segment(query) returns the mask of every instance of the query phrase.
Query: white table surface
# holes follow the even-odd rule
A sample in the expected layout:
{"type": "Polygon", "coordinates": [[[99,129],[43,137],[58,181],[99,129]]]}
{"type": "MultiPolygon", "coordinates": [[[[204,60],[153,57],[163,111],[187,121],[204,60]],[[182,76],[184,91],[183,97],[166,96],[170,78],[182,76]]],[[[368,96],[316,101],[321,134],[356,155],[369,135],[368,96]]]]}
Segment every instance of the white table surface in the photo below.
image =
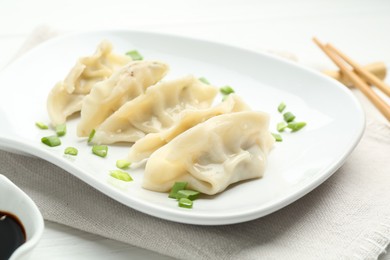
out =
{"type": "MultiPolygon", "coordinates": [[[[218,0],[214,1],[198,0],[144,0],[140,1],[124,0],[83,0],[52,1],[48,0],[0,0],[0,68],[4,67],[15,54],[30,33],[38,26],[47,25],[60,32],[117,28],[155,31],[194,37],[227,43],[259,51],[269,51],[292,54],[298,58],[298,62],[317,69],[334,68],[330,61],[318,49],[311,41],[312,36],[317,36],[321,40],[331,42],[362,63],[377,61],[383,61],[390,65],[390,1],[386,0],[297,0],[293,1],[285,0],[218,0]]],[[[33,253],[32,259],[171,259],[152,252],[54,223],[46,221],[46,226],[42,239],[33,253]]],[[[383,259],[390,259],[387,255],[383,259]]]]}

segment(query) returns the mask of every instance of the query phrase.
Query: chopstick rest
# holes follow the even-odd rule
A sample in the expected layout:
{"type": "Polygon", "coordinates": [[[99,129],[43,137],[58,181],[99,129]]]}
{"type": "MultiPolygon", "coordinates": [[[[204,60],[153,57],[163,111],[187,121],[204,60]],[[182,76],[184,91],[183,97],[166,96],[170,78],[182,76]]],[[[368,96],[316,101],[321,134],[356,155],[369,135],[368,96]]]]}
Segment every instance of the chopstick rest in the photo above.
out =
{"type": "Polygon", "coordinates": [[[390,122],[390,107],[385,101],[380,98],[378,94],[374,92],[371,88],[365,81],[366,80],[379,88],[385,93],[387,93],[381,89],[385,89],[388,87],[381,80],[377,78],[371,73],[367,71],[361,66],[352,60],[340,51],[333,46],[329,44],[325,45],[320,42],[317,38],[313,38],[313,40],[322,51],[338,66],[341,72],[345,74],[345,75],[375,106],[385,117],[390,122]],[[348,63],[354,70],[352,70],[349,69],[346,63],[348,63]],[[358,71],[359,75],[354,71],[355,70],[358,71]],[[380,83],[381,87],[376,84],[380,83]],[[376,78],[377,80],[372,79],[376,78]]]}
{"type": "MultiPolygon", "coordinates": [[[[374,62],[368,64],[364,66],[364,68],[373,74],[378,78],[381,80],[384,80],[386,76],[387,72],[386,66],[384,62],[374,62]]],[[[324,70],[323,73],[337,80],[345,85],[345,86],[350,87],[354,87],[353,83],[350,81],[348,77],[343,74],[340,70],[324,70]]],[[[367,82],[365,82],[369,84],[371,83],[367,82]]]]}
{"type": "Polygon", "coordinates": [[[345,61],[352,67],[353,67],[357,74],[363,79],[374,86],[378,87],[380,90],[388,96],[390,96],[390,86],[389,86],[370,72],[364,68],[359,64],[343,53],[331,44],[327,44],[328,48],[339,56],[345,61]]]}

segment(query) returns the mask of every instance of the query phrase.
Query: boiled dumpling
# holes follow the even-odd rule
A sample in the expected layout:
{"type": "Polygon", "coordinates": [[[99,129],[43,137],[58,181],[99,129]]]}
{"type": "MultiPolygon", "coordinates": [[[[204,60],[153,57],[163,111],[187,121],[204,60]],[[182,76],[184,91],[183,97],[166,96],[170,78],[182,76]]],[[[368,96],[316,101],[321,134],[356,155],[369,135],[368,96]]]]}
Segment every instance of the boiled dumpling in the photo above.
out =
{"type": "Polygon", "coordinates": [[[83,98],[89,93],[94,84],[111,76],[113,72],[132,60],[129,56],[125,55],[116,54],[112,52],[113,46],[107,41],[103,41],[99,45],[95,53],[91,56],[84,57],[80,58],[63,81],[57,83],[49,94],[47,102],[47,107],[50,119],[54,126],[65,123],[67,117],[76,112],[80,111],[83,98]]]}
{"type": "Polygon", "coordinates": [[[135,61],[129,63],[125,66],[116,72],[109,78],[103,81],[96,83],[89,95],[83,99],[81,113],[81,119],[77,128],[77,134],[81,137],[89,135],[92,130],[96,128],[105,120],[109,117],[124,104],[129,101],[144,93],[149,86],[153,85],[162,79],[168,71],[168,65],[164,63],[155,61],[135,61]]]}
{"type": "Polygon", "coordinates": [[[108,144],[116,142],[135,142],[146,135],[144,134],[160,132],[171,127],[177,120],[180,116],[181,112],[190,109],[202,109],[210,107],[218,91],[216,87],[204,83],[192,75],[174,80],[164,81],[147,89],[145,94],[124,104],[121,108],[104,121],[96,130],[93,142],[103,144],[108,144]]]}
{"type": "Polygon", "coordinates": [[[50,120],[52,125],[55,126],[65,123],[67,118],[71,115],[79,111],[80,111],[81,107],[82,101],[85,96],[84,94],[77,94],[73,93],[69,94],[64,87],[63,82],[58,82],[50,92],[48,97],[47,104],[47,108],[50,120]]]}
{"type": "Polygon", "coordinates": [[[68,93],[88,94],[95,83],[103,80],[111,76],[113,72],[124,66],[126,64],[132,61],[131,57],[127,55],[114,53],[112,44],[106,40],[103,40],[99,45],[94,55],[80,58],[75,67],[73,68],[64,81],[65,87],[68,93]]]}
{"type": "Polygon", "coordinates": [[[246,111],[219,115],[201,123],[181,134],[152,154],[146,164],[142,187],[147,189],[160,192],[168,192],[176,181],[188,181],[188,188],[210,195],[218,193],[226,189],[229,184],[244,180],[262,177],[265,171],[268,153],[273,145],[274,139],[268,130],[269,122],[269,115],[261,112],[246,111]]]}
{"type": "Polygon", "coordinates": [[[221,114],[251,110],[236,94],[231,94],[226,100],[214,107],[196,110],[190,109],[183,111],[179,118],[172,127],[159,133],[151,133],[136,142],[131,148],[127,159],[132,162],[139,162],[149,157],[156,150],[169,142],[175,137],[188,129],[213,117],[221,114]]]}

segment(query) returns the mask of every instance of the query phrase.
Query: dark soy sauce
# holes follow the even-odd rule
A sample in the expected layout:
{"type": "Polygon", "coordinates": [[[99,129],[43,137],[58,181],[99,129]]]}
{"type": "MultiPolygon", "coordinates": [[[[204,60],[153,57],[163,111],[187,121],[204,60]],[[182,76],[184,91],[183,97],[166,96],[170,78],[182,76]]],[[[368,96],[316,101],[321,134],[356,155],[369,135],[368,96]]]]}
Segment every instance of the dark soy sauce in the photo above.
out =
{"type": "Polygon", "coordinates": [[[10,259],[9,258],[16,249],[26,241],[26,234],[22,224],[17,217],[12,214],[5,212],[0,211],[0,260],[10,259]]]}

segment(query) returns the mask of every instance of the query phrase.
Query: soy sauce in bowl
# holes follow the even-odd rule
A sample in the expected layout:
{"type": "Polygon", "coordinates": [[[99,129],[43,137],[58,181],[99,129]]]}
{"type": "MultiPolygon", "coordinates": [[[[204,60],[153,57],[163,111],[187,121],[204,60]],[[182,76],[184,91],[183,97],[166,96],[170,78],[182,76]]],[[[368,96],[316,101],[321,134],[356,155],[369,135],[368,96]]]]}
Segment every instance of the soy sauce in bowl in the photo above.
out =
{"type": "Polygon", "coordinates": [[[17,248],[26,242],[26,233],[24,228],[22,224],[16,216],[10,213],[0,211],[0,259],[8,259],[17,248]]]}

